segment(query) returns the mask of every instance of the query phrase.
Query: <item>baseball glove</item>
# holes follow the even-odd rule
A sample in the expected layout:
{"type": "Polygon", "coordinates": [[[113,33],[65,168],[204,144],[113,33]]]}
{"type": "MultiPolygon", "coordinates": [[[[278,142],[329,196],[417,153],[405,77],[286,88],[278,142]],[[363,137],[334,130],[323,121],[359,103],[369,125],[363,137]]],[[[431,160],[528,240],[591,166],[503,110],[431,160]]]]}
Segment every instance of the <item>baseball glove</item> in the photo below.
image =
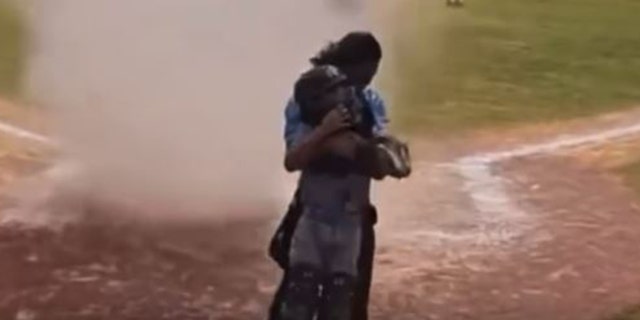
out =
{"type": "Polygon", "coordinates": [[[374,139],[380,167],[385,175],[400,179],[408,177],[411,173],[411,161],[409,149],[407,144],[392,136],[389,135],[378,137],[374,139]]]}
{"type": "Polygon", "coordinates": [[[366,173],[376,179],[380,180],[388,176],[398,179],[402,179],[408,177],[411,173],[411,162],[409,150],[407,144],[392,136],[388,136],[377,137],[370,141],[365,145],[359,148],[356,160],[366,173]]]}

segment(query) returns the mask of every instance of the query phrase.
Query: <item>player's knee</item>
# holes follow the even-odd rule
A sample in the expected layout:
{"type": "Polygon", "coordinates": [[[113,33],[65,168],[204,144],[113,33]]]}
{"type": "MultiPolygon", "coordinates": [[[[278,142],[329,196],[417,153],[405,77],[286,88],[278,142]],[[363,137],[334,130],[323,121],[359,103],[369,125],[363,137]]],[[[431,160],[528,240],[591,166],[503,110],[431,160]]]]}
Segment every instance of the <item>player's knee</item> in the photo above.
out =
{"type": "Polygon", "coordinates": [[[289,271],[289,277],[280,312],[281,319],[286,320],[312,320],[317,310],[319,301],[319,292],[322,278],[318,269],[312,266],[306,265],[295,265],[289,271]]]}
{"type": "Polygon", "coordinates": [[[318,316],[318,320],[348,320],[352,318],[354,299],[356,289],[357,281],[356,277],[343,273],[337,273],[339,274],[334,274],[324,283],[323,290],[323,298],[318,316]]]}

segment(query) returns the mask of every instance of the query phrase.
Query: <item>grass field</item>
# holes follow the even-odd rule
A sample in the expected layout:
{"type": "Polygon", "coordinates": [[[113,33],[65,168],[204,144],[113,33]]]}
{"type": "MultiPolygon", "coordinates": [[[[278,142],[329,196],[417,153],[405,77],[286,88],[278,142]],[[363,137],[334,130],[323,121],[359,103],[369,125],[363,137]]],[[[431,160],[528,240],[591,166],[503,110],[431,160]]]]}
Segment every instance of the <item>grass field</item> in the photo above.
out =
{"type": "MultiPolygon", "coordinates": [[[[636,161],[626,165],[616,170],[618,174],[622,175],[627,185],[636,191],[639,197],[640,195],[640,161],[636,161]]],[[[640,305],[628,309],[617,314],[605,320],[640,320],[640,305]]]]}
{"type": "Polygon", "coordinates": [[[640,307],[635,307],[625,311],[621,312],[621,313],[610,318],[605,320],[640,320],[640,307]]]}
{"type": "Polygon", "coordinates": [[[394,56],[392,83],[393,101],[397,106],[396,118],[405,129],[422,132],[438,132],[510,124],[527,121],[543,121],[585,116],[628,107],[640,104],[640,18],[640,1],[634,0],[496,0],[468,1],[463,9],[446,8],[443,1],[409,0],[402,9],[403,13],[396,25],[395,36],[392,44],[394,56]]]}
{"type": "Polygon", "coordinates": [[[627,185],[637,191],[637,193],[640,197],[640,161],[636,161],[629,164],[627,164],[620,168],[616,170],[618,174],[622,175],[627,185]]]}
{"type": "Polygon", "coordinates": [[[24,65],[24,41],[25,31],[24,27],[21,23],[21,19],[19,14],[13,3],[11,3],[6,0],[0,0],[0,96],[12,98],[18,97],[20,93],[22,69],[24,65]]]}

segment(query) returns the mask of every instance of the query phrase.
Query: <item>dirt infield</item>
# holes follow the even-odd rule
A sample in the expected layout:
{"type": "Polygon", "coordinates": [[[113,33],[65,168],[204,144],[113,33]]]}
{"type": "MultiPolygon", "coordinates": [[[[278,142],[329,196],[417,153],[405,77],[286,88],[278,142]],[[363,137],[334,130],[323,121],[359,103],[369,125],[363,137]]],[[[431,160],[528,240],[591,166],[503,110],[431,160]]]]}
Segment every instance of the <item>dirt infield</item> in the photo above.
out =
{"type": "MultiPolygon", "coordinates": [[[[140,228],[129,225],[109,225],[88,223],[71,227],[60,233],[42,230],[25,230],[3,227],[0,231],[0,272],[4,275],[0,281],[0,319],[17,319],[22,314],[32,315],[27,319],[257,319],[263,314],[275,276],[274,267],[265,260],[262,245],[252,248],[234,244],[234,242],[245,243],[247,238],[255,239],[255,228],[250,226],[226,227],[214,227],[158,229],[140,228]]],[[[264,241],[253,241],[257,246],[264,241]]]]}
{"type": "MultiPolygon", "coordinates": [[[[387,184],[378,190],[382,219],[378,227],[379,240],[371,312],[373,319],[508,319],[599,320],[640,301],[640,257],[635,253],[640,237],[640,204],[633,193],[605,170],[607,154],[620,155],[620,150],[634,144],[635,138],[601,147],[584,147],[555,154],[533,155],[502,162],[492,167],[492,172],[501,178],[511,199],[526,214],[505,222],[477,212],[464,187],[463,179],[443,163],[451,159],[433,155],[421,158],[417,173],[409,182],[387,184]],[[518,233],[510,233],[515,225],[518,233]]],[[[278,214],[267,215],[262,219],[224,224],[166,225],[107,219],[115,208],[86,203],[81,217],[62,229],[32,228],[10,223],[0,227],[0,319],[263,319],[280,272],[265,254],[267,241],[278,214]]],[[[37,161],[20,160],[0,168],[6,174],[22,177],[41,170],[47,162],[33,155],[37,161]]],[[[456,142],[472,150],[483,149],[491,139],[456,142]]],[[[12,207],[11,198],[4,196],[2,206],[12,207]]],[[[598,124],[604,126],[620,124],[615,122],[598,124]]]]}

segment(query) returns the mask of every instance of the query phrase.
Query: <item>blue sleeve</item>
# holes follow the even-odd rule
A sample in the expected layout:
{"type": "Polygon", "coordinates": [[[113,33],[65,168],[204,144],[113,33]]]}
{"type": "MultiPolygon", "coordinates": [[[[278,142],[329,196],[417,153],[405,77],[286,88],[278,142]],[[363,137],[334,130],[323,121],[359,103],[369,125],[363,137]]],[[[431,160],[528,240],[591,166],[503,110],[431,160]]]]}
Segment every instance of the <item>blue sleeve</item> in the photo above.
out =
{"type": "Polygon", "coordinates": [[[308,126],[302,122],[299,107],[297,103],[291,98],[287,103],[285,110],[285,118],[284,137],[286,148],[288,149],[299,141],[301,137],[305,135],[309,130],[308,126]]]}
{"type": "Polygon", "coordinates": [[[388,129],[389,120],[387,114],[387,110],[386,105],[383,99],[379,93],[373,89],[366,89],[365,96],[371,109],[374,119],[374,125],[373,130],[375,135],[383,135],[387,133],[388,129]]]}

